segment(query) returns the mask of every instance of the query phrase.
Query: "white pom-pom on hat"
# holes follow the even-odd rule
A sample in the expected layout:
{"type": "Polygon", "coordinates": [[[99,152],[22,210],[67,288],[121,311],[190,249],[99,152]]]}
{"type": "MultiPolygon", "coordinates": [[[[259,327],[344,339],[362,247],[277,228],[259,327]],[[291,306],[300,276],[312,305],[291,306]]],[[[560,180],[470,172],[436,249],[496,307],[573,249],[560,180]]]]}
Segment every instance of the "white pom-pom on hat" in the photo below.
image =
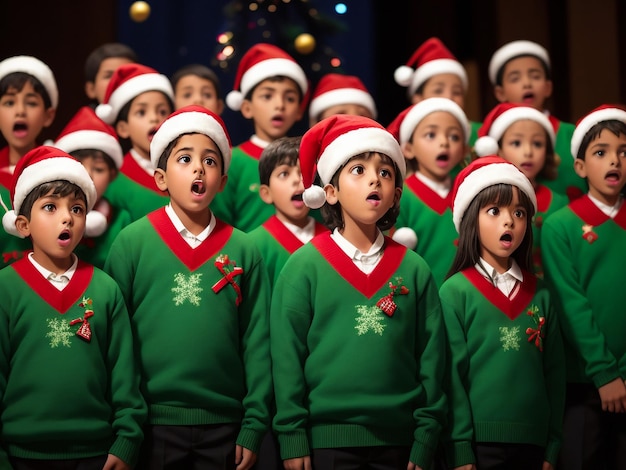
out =
{"type": "Polygon", "coordinates": [[[499,149],[498,142],[493,138],[489,136],[479,137],[475,143],[474,148],[475,153],[480,157],[497,154],[499,149]]]}
{"type": "Polygon", "coordinates": [[[416,232],[412,229],[408,227],[401,227],[396,229],[392,236],[393,240],[403,245],[412,250],[416,248],[418,242],[418,238],[416,232]]]}
{"type": "Polygon", "coordinates": [[[226,103],[229,108],[234,111],[240,111],[243,100],[243,95],[240,91],[233,90],[226,95],[226,103]]]}
{"type": "Polygon", "coordinates": [[[17,229],[16,225],[17,215],[14,210],[9,210],[3,215],[2,219],[2,223],[4,230],[9,234],[21,238],[25,238],[17,229]]]}
{"type": "Polygon", "coordinates": [[[95,210],[93,210],[87,213],[86,218],[85,236],[90,237],[97,237],[103,234],[106,230],[108,226],[108,222],[106,216],[100,212],[95,210]]]}
{"type": "Polygon", "coordinates": [[[324,190],[320,186],[314,185],[304,190],[302,197],[303,201],[307,207],[314,209],[318,209],[322,207],[326,201],[325,194],[324,190]]]}
{"type": "Polygon", "coordinates": [[[397,67],[394,73],[394,79],[398,85],[406,87],[410,85],[414,73],[414,69],[405,65],[397,67]]]}
{"type": "Polygon", "coordinates": [[[100,119],[106,123],[111,124],[113,123],[115,117],[113,115],[113,107],[108,104],[99,104],[95,110],[96,114],[100,119]]]}

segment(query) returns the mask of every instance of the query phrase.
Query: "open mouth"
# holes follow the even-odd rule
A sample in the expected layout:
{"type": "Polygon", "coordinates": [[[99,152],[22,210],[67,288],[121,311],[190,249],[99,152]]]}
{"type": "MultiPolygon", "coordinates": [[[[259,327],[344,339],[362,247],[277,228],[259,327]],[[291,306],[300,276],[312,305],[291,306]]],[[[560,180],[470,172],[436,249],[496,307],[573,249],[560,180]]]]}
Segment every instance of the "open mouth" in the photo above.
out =
{"type": "Polygon", "coordinates": [[[291,198],[292,201],[301,201],[303,200],[302,193],[298,193],[300,194],[294,194],[291,198]]]}
{"type": "Polygon", "coordinates": [[[605,179],[609,181],[614,183],[618,182],[621,176],[619,172],[615,170],[613,171],[611,171],[606,174],[605,179]]]}
{"type": "Polygon", "coordinates": [[[206,192],[206,188],[202,180],[196,180],[192,183],[192,187],[191,189],[193,194],[201,195],[205,193],[206,192]]]}
{"type": "Polygon", "coordinates": [[[24,123],[15,123],[13,129],[15,132],[27,131],[27,125],[24,123]]]}
{"type": "Polygon", "coordinates": [[[157,129],[155,127],[148,132],[148,137],[150,142],[156,133],[157,129]]]}
{"type": "Polygon", "coordinates": [[[281,124],[284,122],[284,118],[282,116],[278,115],[279,116],[273,116],[271,120],[272,120],[273,123],[277,124],[281,124]]]}
{"type": "Polygon", "coordinates": [[[530,92],[527,92],[523,94],[522,99],[524,101],[529,102],[534,100],[534,93],[530,92]]]}
{"type": "Polygon", "coordinates": [[[439,155],[438,155],[436,159],[438,161],[445,162],[449,161],[449,155],[444,153],[439,155]]]}
{"type": "Polygon", "coordinates": [[[512,235],[507,233],[505,233],[500,237],[500,241],[509,242],[513,241],[512,240],[512,235]]]}
{"type": "Polygon", "coordinates": [[[378,193],[371,193],[367,198],[367,200],[380,201],[380,197],[378,193]]]}
{"type": "Polygon", "coordinates": [[[66,241],[70,239],[70,235],[69,232],[65,231],[61,233],[58,238],[62,241],[66,241]]]}

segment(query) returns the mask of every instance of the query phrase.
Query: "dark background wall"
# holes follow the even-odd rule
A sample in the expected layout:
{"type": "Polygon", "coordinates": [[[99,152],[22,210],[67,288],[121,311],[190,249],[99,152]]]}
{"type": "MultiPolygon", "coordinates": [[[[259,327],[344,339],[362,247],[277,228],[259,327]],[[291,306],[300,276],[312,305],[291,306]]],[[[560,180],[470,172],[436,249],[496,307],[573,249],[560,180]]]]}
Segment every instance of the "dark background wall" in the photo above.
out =
{"type": "MultiPolygon", "coordinates": [[[[515,39],[529,39],[544,45],[551,54],[555,88],[549,107],[561,119],[573,121],[597,105],[607,102],[626,102],[626,29],[618,27],[626,20],[626,2],[619,0],[595,0],[592,7],[584,0],[527,0],[523,3],[504,0],[344,0],[349,12],[338,16],[333,9],[337,1],[309,0],[310,5],[343,24],[343,31],[315,39],[332,48],[342,60],[342,72],[359,75],[377,100],[380,123],[387,124],[407,105],[404,89],[395,84],[392,74],[396,67],[404,63],[420,43],[431,36],[439,36],[469,71],[470,91],[466,99],[466,112],[471,119],[479,121],[495,103],[486,72],[490,55],[502,44],[515,39]]],[[[48,64],[54,72],[60,89],[60,104],[55,123],[41,138],[54,138],[76,110],[87,102],[84,92],[83,62],[91,50],[105,42],[118,41],[127,43],[137,51],[142,62],[169,76],[180,66],[196,61],[210,66],[217,46],[216,37],[234,21],[222,11],[228,0],[149,0],[152,10],[150,18],[141,24],[132,21],[128,13],[132,0],[90,0],[84,3],[71,0],[38,1],[5,1],[0,4],[0,59],[19,54],[34,55],[48,64]]],[[[225,111],[224,116],[235,143],[245,139],[251,132],[251,125],[236,113],[225,111]]],[[[225,91],[230,91],[234,78],[234,66],[226,70],[218,70],[225,91]]],[[[301,122],[293,133],[304,132],[307,123],[301,122]]],[[[252,33],[247,41],[256,40],[252,33]]]]}

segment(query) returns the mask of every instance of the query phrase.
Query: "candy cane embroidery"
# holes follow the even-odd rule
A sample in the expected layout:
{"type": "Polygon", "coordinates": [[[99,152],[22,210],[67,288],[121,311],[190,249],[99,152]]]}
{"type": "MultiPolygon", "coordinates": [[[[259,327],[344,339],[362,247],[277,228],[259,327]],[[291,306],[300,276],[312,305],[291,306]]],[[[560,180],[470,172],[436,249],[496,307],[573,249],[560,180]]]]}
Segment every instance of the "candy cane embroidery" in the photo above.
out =
{"type": "Polygon", "coordinates": [[[230,261],[228,255],[224,254],[220,254],[216,259],[214,264],[223,276],[223,277],[212,286],[212,290],[216,293],[220,292],[226,285],[231,285],[235,291],[237,296],[235,302],[236,306],[239,306],[242,300],[242,295],[240,287],[235,281],[235,277],[242,275],[244,271],[241,267],[237,266],[235,261],[230,261]]]}
{"type": "Polygon", "coordinates": [[[85,341],[90,342],[92,334],[91,328],[88,319],[95,315],[94,314],[92,306],[93,302],[91,298],[87,298],[83,297],[81,302],[79,303],[79,307],[83,307],[85,310],[84,314],[82,318],[78,318],[70,321],[70,327],[80,323],[80,326],[76,332],[76,335],[85,341]]]}

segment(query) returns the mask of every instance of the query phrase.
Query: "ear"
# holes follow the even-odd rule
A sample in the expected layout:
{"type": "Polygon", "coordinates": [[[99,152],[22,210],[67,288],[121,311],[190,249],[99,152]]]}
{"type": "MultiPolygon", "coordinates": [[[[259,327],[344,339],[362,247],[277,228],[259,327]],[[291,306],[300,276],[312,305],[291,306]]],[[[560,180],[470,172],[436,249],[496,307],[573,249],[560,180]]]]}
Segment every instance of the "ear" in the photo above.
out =
{"type": "Polygon", "coordinates": [[[43,126],[45,128],[49,127],[53,122],[56,115],[56,109],[54,108],[49,108],[45,110],[45,116],[43,126]]]}
{"type": "Polygon", "coordinates": [[[546,80],[546,90],[545,95],[544,95],[546,99],[550,98],[552,94],[553,90],[553,82],[550,80],[546,80]]]}
{"type": "Polygon", "coordinates": [[[215,112],[216,114],[221,115],[224,109],[224,103],[223,99],[218,99],[217,102],[215,112]]]}
{"type": "Polygon", "coordinates": [[[28,238],[30,235],[30,231],[29,220],[23,215],[19,215],[16,219],[15,225],[17,230],[24,238],[28,238]]]}
{"type": "Polygon", "coordinates": [[[418,103],[424,100],[424,98],[422,94],[420,93],[416,93],[411,96],[411,104],[413,105],[418,103]]]}
{"type": "Polygon", "coordinates": [[[263,202],[267,204],[272,204],[273,200],[271,190],[269,186],[265,184],[261,184],[259,188],[259,195],[263,202]]]}
{"type": "Polygon", "coordinates": [[[402,188],[398,187],[396,187],[395,189],[394,200],[394,204],[391,206],[393,207],[399,204],[402,194],[402,188]]]}
{"type": "Polygon", "coordinates": [[[579,158],[576,158],[574,162],[574,169],[577,175],[582,178],[587,178],[587,174],[585,161],[579,158]]]}
{"type": "Polygon", "coordinates": [[[413,150],[413,146],[411,142],[405,142],[401,147],[402,152],[404,156],[407,160],[411,160],[416,158],[415,154],[413,150]]]}
{"type": "Polygon", "coordinates": [[[338,200],[338,192],[336,188],[331,184],[328,184],[323,187],[325,194],[326,200],[330,205],[334,205],[337,204],[338,200]]]}
{"type": "Polygon", "coordinates": [[[85,95],[92,100],[96,100],[95,83],[92,81],[87,81],[85,84],[85,95]]]}
{"type": "Polygon", "coordinates": [[[128,122],[123,120],[119,120],[116,124],[115,128],[117,133],[120,138],[125,139],[129,138],[130,136],[128,122]]]}
{"type": "Polygon", "coordinates": [[[498,102],[503,103],[507,101],[505,92],[503,87],[497,84],[494,88],[494,94],[498,102]]]}
{"type": "Polygon", "coordinates": [[[249,119],[253,119],[253,108],[252,103],[250,100],[244,99],[242,102],[240,111],[244,118],[249,119]]]}
{"type": "Polygon", "coordinates": [[[222,192],[224,188],[227,183],[228,179],[228,175],[222,175],[221,178],[220,184],[218,188],[217,192],[222,192]]]}
{"type": "Polygon", "coordinates": [[[155,182],[157,186],[160,190],[164,192],[168,190],[167,183],[167,178],[166,173],[163,169],[159,168],[156,168],[155,171],[154,176],[155,182]]]}

